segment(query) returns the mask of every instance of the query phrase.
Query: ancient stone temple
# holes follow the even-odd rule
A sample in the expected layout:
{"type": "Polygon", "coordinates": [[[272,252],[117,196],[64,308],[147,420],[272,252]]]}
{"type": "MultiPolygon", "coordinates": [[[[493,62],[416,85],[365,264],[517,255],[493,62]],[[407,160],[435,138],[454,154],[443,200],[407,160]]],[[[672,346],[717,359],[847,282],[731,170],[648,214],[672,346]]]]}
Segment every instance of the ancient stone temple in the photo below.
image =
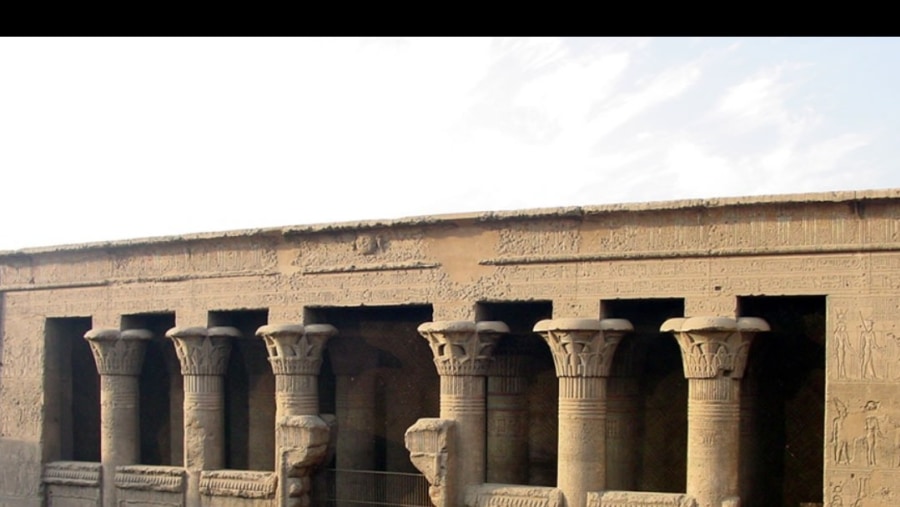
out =
{"type": "Polygon", "coordinates": [[[900,190],[551,209],[293,227],[0,252],[0,505],[7,507],[249,507],[302,506],[575,507],[900,506],[900,190]]]}

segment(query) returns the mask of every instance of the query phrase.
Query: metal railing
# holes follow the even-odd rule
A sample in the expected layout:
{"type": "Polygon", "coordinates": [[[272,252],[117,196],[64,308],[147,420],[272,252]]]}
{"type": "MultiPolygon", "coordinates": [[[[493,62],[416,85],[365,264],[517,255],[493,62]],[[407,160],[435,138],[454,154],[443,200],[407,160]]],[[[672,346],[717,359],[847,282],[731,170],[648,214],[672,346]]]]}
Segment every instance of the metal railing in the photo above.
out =
{"type": "Polygon", "coordinates": [[[424,476],[419,474],[365,470],[328,469],[324,471],[326,487],[324,502],[324,507],[354,507],[371,506],[394,507],[432,507],[428,492],[429,485],[424,476]]]}

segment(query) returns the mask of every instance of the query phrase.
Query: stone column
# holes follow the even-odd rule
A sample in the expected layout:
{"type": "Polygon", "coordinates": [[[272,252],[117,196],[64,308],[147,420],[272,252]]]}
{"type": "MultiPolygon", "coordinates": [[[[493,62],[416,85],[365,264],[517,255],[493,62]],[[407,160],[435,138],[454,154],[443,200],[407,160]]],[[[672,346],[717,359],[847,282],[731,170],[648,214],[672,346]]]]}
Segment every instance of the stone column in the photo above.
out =
{"type": "Polygon", "coordinates": [[[519,350],[512,350],[510,355],[497,355],[489,369],[487,384],[487,482],[502,484],[528,484],[529,473],[528,418],[528,406],[526,394],[527,374],[526,375],[528,357],[519,350]]]}
{"type": "Polygon", "coordinates": [[[643,421],[640,403],[640,378],[642,374],[646,352],[646,341],[640,335],[633,335],[624,339],[617,347],[608,382],[607,402],[608,406],[606,434],[607,456],[607,473],[606,488],[610,490],[633,491],[637,489],[637,480],[640,452],[640,433],[643,421]]]}
{"type": "Polygon", "coordinates": [[[510,332],[506,324],[496,321],[475,322],[467,321],[424,322],[417,330],[429,343],[440,380],[440,418],[455,421],[457,447],[450,450],[456,457],[455,484],[449,486],[456,498],[463,498],[466,486],[482,484],[485,480],[486,420],[486,379],[493,349],[501,335],[510,332]]]}
{"type": "Polygon", "coordinates": [[[554,319],[539,321],[533,329],[548,343],[552,353],[559,382],[559,429],[557,486],[565,496],[567,507],[585,507],[587,493],[606,489],[606,424],[607,412],[606,393],[607,381],[616,347],[626,333],[633,330],[631,323],[623,319],[554,319]]]}
{"type": "Polygon", "coordinates": [[[318,378],[325,344],[337,331],[333,326],[326,324],[279,324],[261,326],[255,334],[265,340],[269,361],[276,379],[276,460],[275,467],[278,478],[277,495],[282,505],[299,506],[309,505],[309,497],[312,487],[310,477],[313,470],[325,459],[330,430],[327,423],[319,417],[318,378]]]}
{"type": "Polygon", "coordinates": [[[762,319],[747,317],[736,319],[728,317],[694,317],[669,319],[661,327],[661,332],[672,332],[681,348],[684,372],[689,382],[687,478],[686,493],[696,498],[699,507],[719,507],[723,501],[739,494],[740,384],[745,368],[750,345],[755,333],[769,330],[768,324],[762,319]]]}
{"type": "Polygon", "coordinates": [[[139,390],[139,379],[147,341],[153,337],[150,331],[137,329],[121,331],[114,329],[92,329],[83,336],[90,344],[100,378],[101,424],[101,459],[103,470],[103,503],[105,507],[115,506],[115,467],[140,463],[139,390]]]}
{"type": "Polygon", "coordinates": [[[225,468],[224,382],[231,346],[230,339],[240,338],[240,331],[231,327],[174,327],[165,334],[173,341],[180,365],[184,384],[184,410],[183,439],[184,465],[188,474],[187,501],[188,506],[200,505],[199,482],[200,471],[221,469],[225,468]]]}

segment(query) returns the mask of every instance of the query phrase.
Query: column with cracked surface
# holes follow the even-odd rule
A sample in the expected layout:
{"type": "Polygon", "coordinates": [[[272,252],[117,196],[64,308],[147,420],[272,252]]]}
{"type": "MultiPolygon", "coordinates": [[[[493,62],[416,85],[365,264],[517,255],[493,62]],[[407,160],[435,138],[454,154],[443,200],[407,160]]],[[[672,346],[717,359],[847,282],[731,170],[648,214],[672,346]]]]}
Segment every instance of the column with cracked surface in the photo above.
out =
{"type": "Polygon", "coordinates": [[[269,361],[276,379],[276,458],[275,469],[278,476],[277,495],[280,506],[301,507],[309,505],[312,486],[310,476],[314,468],[320,465],[327,455],[331,428],[319,415],[318,379],[326,343],[338,331],[330,324],[312,324],[306,325],[289,323],[265,325],[259,328],[255,334],[265,341],[269,361]]]}
{"type": "Polygon", "coordinates": [[[225,440],[224,379],[227,369],[232,339],[240,337],[240,332],[234,327],[175,327],[166,332],[166,336],[172,340],[178,357],[184,381],[184,410],[183,441],[184,465],[188,475],[187,502],[189,506],[199,505],[199,471],[225,468],[225,440]]]}
{"type": "Polygon", "coordinates": [[[103,506],[110,507],[116,505],[114,475],[116,466],[136,464],[140,462],[139,383],[139,377],[143,363],[147,340],[153,338],[150,331],[139,329],[120,331],[116,329],[92,329],[83,336],[89,342],[100,377],[101,421],[101,461],[103,469],[103,506]]]}
{"type": "Polygon", "coordinates": [[[428,341],[440,379],[440,419],[455,421],[457,448],[450,450],[454,455],[457,469],[453,475],[457,483],[449,486],[454,488],[454,494],[461,498],[467,486],[484,483],[486,475],[486,380],[493,350],[501,335],[508,333],[509,329],[503,322],[495,321],[474,322],[470,321],[441,321],[424,323],[418,327],[418,332],[428,341]]]}
{"type": "Polygon", "coordinates": [[[606,387],[616,347],[625,334],[633,330],[631,323],[623,319],[585,319],[565,318],[539,321],[533,328],[550,346],[559,383],[559,429],[557,487],[564,493],[567,507],[585,507],[587,492],[605,490],[606,482],[606,420],[607,414],[606,387]]]}
{"type": "Polygon", "coordinates": [[[661,331],[673,333],[681,349],[684,373],[689,382],[687,479],[686,492],[697,499],[698,507],[718,507],[722,502],[739,494],[740,434],[740,384],[746,365],[750,344],[757,333],[770,330],[768,324],[762,319],[750,317],[735,318],[727,317],[691,317],[668,319],[661,327],[661,331]]]}

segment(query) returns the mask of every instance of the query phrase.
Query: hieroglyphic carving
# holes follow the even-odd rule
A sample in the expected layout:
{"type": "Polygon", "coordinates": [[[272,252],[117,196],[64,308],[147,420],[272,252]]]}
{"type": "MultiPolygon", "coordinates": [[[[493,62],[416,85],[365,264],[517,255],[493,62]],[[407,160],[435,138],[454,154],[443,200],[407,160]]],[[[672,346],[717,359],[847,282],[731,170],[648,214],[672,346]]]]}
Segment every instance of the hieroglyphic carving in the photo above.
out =
{"type": "Polygon", "coordinates": [[[455,492],[450,489],[450,485],[454,484],[452,475],[453,471],[451,460],[455,458],[450,454],[449,449],[454,445],[455,431],[455,424],[453,420],[430,418],[422,418],[407,430],[405,436],[405,445],[410,454],[410,459],[412,463],[426,478],[429,484],[429,496],[435,507],[453,507],[455,504],[453,496],[455,492]]]}
{"type": "Polygon", "coordinates": [[[200,491],[203,496],[211,496],[247,498],[273,498],[276,492],[277,476],[274,472],[234,470],[201,471],[200,484],[200,491]]]}
{"type": "Polygon", "coordinates": [[[483,484],[467,488],[464,506],[469,507],[561,507],[565,505],[564,499],[561,491],[556,488],[550,487],[525,486],[498,484],[483,484]]]}

